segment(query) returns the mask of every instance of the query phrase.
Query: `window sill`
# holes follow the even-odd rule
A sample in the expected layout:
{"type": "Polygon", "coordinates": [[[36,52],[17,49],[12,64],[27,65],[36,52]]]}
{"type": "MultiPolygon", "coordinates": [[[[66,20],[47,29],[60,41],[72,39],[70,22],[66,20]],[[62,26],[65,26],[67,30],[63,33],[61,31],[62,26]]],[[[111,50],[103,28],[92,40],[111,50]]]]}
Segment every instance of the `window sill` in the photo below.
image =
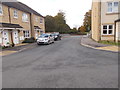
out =
{"type": "Polygon", "coordinates": [[[14,17],[14,19],[18,19],[18,17],[14,17]]]}
{"type": "Polygon", "coordinates": [[[113,12],[110,12],[112,13],[106,13],[106,15],[113,15],[120,14],[120,13],[115,12],[117,13],[113,12]]]}
{"type": "Polygon", "coordinates": [[[104,37],[113,37],[115,35],[112,34],[108,35],[110,34],[105,34],[101,36],[104,37]]]}
{"type": "Polygon", "coordinates": [[[21,21],[24,23],[28,23],[30,21],[21,21]]]}

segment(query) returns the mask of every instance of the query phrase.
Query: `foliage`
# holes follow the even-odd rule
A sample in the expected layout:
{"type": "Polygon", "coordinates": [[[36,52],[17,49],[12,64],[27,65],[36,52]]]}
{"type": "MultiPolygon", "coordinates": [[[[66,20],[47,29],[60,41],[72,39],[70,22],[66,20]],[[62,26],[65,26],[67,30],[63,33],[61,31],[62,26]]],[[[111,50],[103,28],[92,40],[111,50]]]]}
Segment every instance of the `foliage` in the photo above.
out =
{"type": "Polygon", "coordinates": [[[111,45],[118,45],[116,46],[120,45],[120,42],[117,43],[113,41],[99,41],[98,43],[106,44],[111,45]]]}
{"type": "Polygon", "coordinates": [[[54,32],[67,33],[70,29],[70,28],[66,23],[65,17],[65,13],[61,11],[59,11],[57,15],[53,17],[48,15],[46,16],[45,21],[46,32],[54,32]]]}
{"type": "Polygon", "coordinates": [[[29,38],[27,38],[21,43],[34,43],[35,42],[35,38],[33,37],[29,38]]]}
{"type": "Polygon", "coordinates": [[[91,10],[87,11],[89,12],[86,12],[83,24],[85,27],[87,32],[89,32],[91,29],[91,10]]]}
{"type": "Polygon", "coordinates": [[[78,30],[81,32],[89,32],[91,29],[91,10],[90,10],[87,12],[86,13],[84,16],[83,26],[82,24],[81,28],[80,26],[78,30]]]}
{"type": "Polygon", "coordinates": [[[82,26],[78,28],[78,31],[81,32],[86,32],[86,30],[85,26],[82,26]]]}

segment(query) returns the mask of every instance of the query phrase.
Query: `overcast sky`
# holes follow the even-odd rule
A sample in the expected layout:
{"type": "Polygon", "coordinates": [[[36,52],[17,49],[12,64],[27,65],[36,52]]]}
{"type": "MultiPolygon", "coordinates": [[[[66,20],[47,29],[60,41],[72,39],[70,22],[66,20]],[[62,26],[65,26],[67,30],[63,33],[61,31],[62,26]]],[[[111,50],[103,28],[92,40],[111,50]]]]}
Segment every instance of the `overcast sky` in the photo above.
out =
{"type": "Polygon", "coordinates": [[[84,17],[84,15],[87,11],[91,9],[92,1],[93,0],[17,0],[24,3],[32,8],[44,16],[49,15],[55,16],[58,12],[60,10],[64,11],[66,15],[66,19],[67,23],[71,28],[74,27],[78,27],[82,25],[84,17]]]}

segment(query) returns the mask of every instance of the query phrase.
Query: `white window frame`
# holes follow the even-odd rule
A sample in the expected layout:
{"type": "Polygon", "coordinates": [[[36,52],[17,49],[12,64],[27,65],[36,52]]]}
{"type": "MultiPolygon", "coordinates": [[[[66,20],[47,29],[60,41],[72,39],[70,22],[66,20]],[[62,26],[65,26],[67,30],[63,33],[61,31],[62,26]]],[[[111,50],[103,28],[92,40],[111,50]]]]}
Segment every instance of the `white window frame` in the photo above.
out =
{"type": "Polygon", "coordinates": [[[3,8],[1,3],[0,6],[1,10],[0,8],[1,12],[0,15],[3,15],[3,8]]]}
{"type": "Polygon", "coordinates": [[[24,38],[30,38],[30,31],[29,30],[25,30],[24,32],[23,30],[24,38]]]}
{"type": "Polygon", "coordinates": [[[36,22],[38,22],[38,17],[35,17],[36,22]]]}
{"type": "Polygon", "coordinates": [[[14,13],[14,18],[18,18],[18,11],[16,10],[14,10],[13,15],[14,13]]]}
{"type": "Polygon", "coordinates": [[[119,12],[118,8],[119,8],[119,2],[118,1],[113,1],[115,2],[107,2],[107,13],[118,13],[119,12]],[[111,3],[112,3],[111,9],[113,10],[111,11],[109,11],[109,7],[108,4],[111,3]],[[118,3],[118,7],[116,7],[115,8],[115,3],[117,2],[118,3]]]}
{"type": "Polygon", "coordinates": [[[22,21],[24,22],[28,22],[28,15],[25,13],[23,13],[22,16],[22,21]]]}
{"type": "Polygon", "coordinates": [[[43,22],[43,18],[40,18],[40,24],[44,23],[43,22]]]}
{"type": "Polygon", "coordinates": [[[114,35],[114,25],[112,24],[108,24],[110,25],[102,25],[102,30],[101,29],[102,33],[101,31],[102,35],[114,35]],[[105,34],[102,32],[106,29],[103,29],[104,26],[108,26],[107,27],[106,31],[107,29],[107,34],[105,34]],[[109,34],[109,30],[112,30],[112,34],[109,34]],[[112,25],[112,29],[109,29],[109,26],[112,25]]]}

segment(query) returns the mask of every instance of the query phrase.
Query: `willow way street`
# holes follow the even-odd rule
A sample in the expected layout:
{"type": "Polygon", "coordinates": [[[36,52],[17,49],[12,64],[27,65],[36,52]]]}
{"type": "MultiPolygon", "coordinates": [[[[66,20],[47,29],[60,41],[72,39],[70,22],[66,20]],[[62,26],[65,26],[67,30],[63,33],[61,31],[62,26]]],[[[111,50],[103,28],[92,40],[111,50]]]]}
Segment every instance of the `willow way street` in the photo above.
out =
{"type": "Polygon", "coordinates": [[[80,40],[81,36],[68,36],[59,41],[58,41],[54,43],[55,44],[38,46],[38,45],[34,46],[34,48],[29,49],[10,55],[6,56],[2,58],[2,69],[3,71],[2,76],[3,74],[2,80],[3,78],[2,84],[3,88],[69,88],[117,88],[118,86],[118,54],[116,53],[91,49],[91,48],[84,47],[80,45],[80,40]]]}

